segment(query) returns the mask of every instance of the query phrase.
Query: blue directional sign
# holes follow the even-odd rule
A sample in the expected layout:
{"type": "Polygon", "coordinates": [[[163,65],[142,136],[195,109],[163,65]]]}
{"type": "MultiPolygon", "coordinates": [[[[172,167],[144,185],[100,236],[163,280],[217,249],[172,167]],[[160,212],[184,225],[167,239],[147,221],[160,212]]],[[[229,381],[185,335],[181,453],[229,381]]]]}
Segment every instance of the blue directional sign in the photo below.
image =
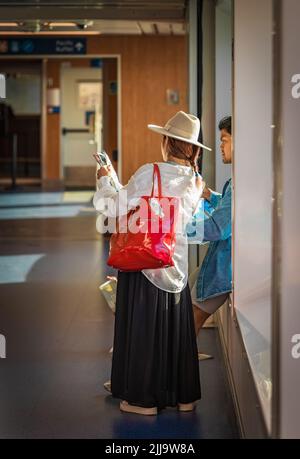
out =
{"type": "Polygon", "coordinates": [[[86,54],[86,38],[9,38],[7,39],[0,39],[0,55],[20,55],[45,54],[49,55],[56,54],[65,55],[63,54],[79,55],[86,54]]]}

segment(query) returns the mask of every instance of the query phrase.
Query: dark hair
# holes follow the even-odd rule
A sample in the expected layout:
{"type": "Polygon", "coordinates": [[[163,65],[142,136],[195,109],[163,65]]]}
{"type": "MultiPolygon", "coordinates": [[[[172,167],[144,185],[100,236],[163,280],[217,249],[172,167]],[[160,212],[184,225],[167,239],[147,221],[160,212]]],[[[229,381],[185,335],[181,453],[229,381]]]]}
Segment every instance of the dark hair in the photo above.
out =
{"type": "Polygon", "coordinates": [[[195,172],[198,172],[198,165],[197,161],[199,156],[200,151],[200,147],[190,143],[183,141],[170,137],[168,137],[167,150],[167,155],[171,155],[180,159],[184,159],[188,161],[195,172]]]}
{"type": "Polygon", "coordinates": [[[225,129],[231,136],[231,116],[227,116],[220,120],[219,125],[219,130],[225,129]]]}

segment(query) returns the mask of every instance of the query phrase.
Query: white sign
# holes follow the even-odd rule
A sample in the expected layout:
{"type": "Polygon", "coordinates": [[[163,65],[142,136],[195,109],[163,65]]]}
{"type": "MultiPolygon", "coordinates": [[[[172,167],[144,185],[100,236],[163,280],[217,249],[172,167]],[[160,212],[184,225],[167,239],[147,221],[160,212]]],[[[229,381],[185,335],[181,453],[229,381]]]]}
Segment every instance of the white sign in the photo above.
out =
{"type": "Polygon", "coordinates": [[[101,104],[100,96],[101,98],[101,82],[90,82],[79,82],[78,86],[79,104],[79,108],[85,110],[95,110],[95,107],[101,104]]]}

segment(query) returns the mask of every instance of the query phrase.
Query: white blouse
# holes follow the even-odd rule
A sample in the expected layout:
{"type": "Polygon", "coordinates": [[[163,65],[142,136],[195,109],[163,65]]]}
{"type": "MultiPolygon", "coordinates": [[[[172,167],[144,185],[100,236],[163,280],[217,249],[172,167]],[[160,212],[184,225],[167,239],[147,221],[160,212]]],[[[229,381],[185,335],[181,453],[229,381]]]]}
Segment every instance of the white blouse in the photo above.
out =
{"type": "MultiPolygon", "coordinates": [[[[185,230],[185,223],[189,221],[196,209],[203,190],[196,187],[196,177],[191,167],[165,162],[158,163],[160,169],[162,186],[162,196],[175,197],[180,198],[180,206],[178,216],[184,223],[184,225],[177,225],[175,249],[173,257],[174,266],[165,268],[150,269],[146,269],[141,272],[157,287],[168,292],[181,292],[187,284],[188,276],[188,247],[187,238],[185,230]]],[[[126,190],[127,194],[127,208],[123,213],[136,206],[141,196],[147,196],[151,194],[152,186],[153,168],[153,164],[145,164],[137,170],[124,187],[121,186],[122,191],[126,190]]],[[[97,182],[97,190],[94,195],[93,203],[97,211],[103,212],[103,198],[112,198],[117,205],[115,207],[117,210],[120,202],[119,192],[113,187],[108,176],[103,176],[97,182]]],[[[116,217],[116,211],[114,208],[114,212],[105,211],[105,215],[116,217]]],[[[118,215],[122,215],[122,211],[119,210],[118,215]]]]}

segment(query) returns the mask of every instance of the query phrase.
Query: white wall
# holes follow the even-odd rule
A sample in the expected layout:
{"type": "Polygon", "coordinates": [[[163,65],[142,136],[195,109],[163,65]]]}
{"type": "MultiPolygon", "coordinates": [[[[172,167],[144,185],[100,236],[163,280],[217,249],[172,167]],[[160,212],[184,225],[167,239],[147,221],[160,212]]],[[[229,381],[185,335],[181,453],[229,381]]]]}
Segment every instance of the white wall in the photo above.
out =
{"type": "Polygon", "coordinates": [[[283,0],[282,5],[282,53],[281,70],[282,98],[281,102],[282,110],[282,128],[280,140],[282,144],[282,210],[281,227],[282,237],[280,250],[281,264],[281,297],[279,329],[280,333],[280,434],[281,438],[300,438],[300,348],[299,344],[300,332],[300,269],[299,265],[300,257],[299,231],[300,225],[300,206],[299,202],[300,190],[300,146],[299,138],[300,116],[300,87],[297,92],[298,98],[293,98],[291,93],[293,85],[291,81],[293,75],[300,74],[300,31],[299,27],[300,9],[300,0],[283,0]],[[298,348],[296,342],[292,343],[293,335],[298,335],[298,348]],[[294,359],[291,353],[294,346],[294,359]]]}
{"type": "Polygon", "coordinates": [[[272,0],[236,0],[234,16],[234,166],[233,174],[234,192],[233,276],[234,284],[234,304],[249,360],[257,387],[267,425],[270,430],[271,420],[271,368],[270,361],[271,321],[272,203],[273,180],[272,173],[273,166],[272,155],[272,90],[273,86],[272,73],[272,0]]]}

